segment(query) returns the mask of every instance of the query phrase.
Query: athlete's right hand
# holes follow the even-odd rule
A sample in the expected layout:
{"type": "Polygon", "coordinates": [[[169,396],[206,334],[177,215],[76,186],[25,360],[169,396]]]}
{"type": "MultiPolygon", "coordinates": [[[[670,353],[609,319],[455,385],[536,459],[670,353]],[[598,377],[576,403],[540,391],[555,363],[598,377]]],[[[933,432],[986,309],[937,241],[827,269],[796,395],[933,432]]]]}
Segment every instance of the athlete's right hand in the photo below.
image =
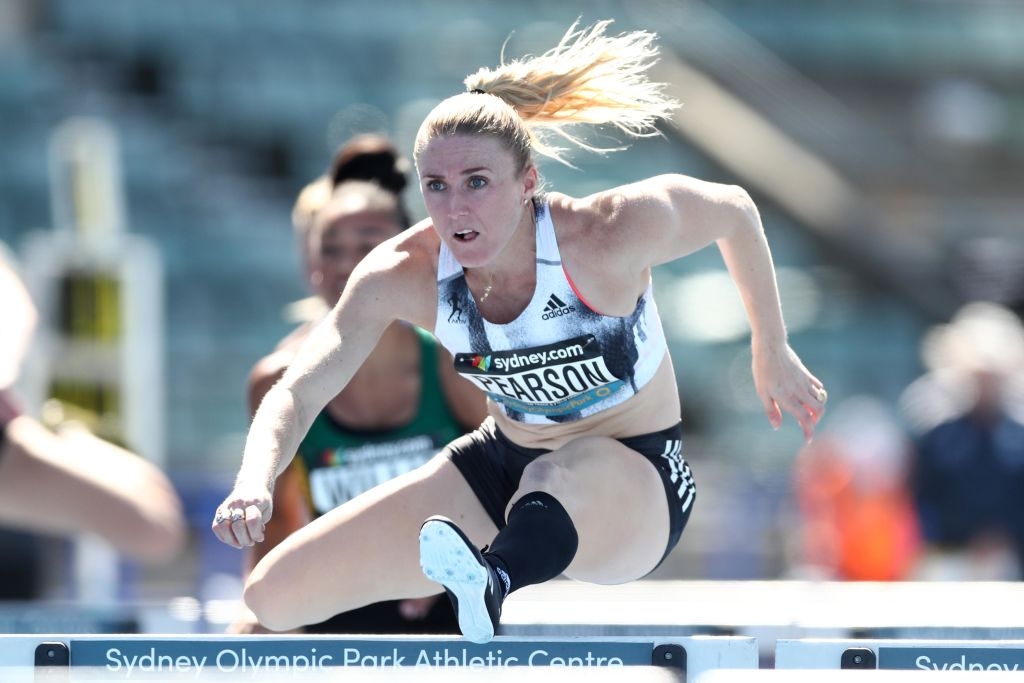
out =
{"type": "Polygon", "coordinates": [[[272,494],[264,483],[245,482],[240,480],[216,511],[211,527],[218,539],[235,548],[248,547],[264,540],[265,525],[271,518],[273,506],[272,494]]]}

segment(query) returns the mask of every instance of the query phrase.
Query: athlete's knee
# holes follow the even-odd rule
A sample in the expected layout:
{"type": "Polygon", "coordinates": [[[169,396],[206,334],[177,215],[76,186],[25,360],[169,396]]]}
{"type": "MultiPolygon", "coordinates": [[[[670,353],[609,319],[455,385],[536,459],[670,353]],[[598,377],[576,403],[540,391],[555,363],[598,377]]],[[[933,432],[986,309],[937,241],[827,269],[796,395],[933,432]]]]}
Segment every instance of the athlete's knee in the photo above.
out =
{"type": "Polygon", "coordinates": [[[277,631],[283,631],[298,626],[290,620],[288,591],[274,579],[274,572],[265,571],[261,562],[251,573],[244,587],[243,598],[246,606],[254,613],[260,624],[269,629],[277,631]]]}
{"type": "Polygon", "coordinates": [[[519,486],[520,492],[543,491],[557,498],[566,495],[570,489],[571,475],[568,468],[558,463],[545,459],[537,459],[526,466],[522,473],[519,486]]]}

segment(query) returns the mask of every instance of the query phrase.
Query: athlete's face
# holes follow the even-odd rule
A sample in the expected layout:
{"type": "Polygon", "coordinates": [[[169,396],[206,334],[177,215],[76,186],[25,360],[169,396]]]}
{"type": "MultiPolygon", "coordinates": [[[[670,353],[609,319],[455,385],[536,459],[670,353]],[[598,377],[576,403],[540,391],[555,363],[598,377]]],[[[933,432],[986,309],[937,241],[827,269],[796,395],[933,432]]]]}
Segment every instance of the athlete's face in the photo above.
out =
{"type": "Polygon", "coordinates": [[[392,212],[354,208],[351,204],[334,202],[324,209],[318,218],[309,237],[310,280],[315,291],[329,306],[333,306],[338,300],[356,264],[380,243],[398,234],[402,229],[392,212]]]}
{"type": "Polygon", "coordinates": [[[513,156],[497,139],[485,136],[457,135],[433,138],[421,151],[417,162],[425,205],[435,229],[464,267],[478,267],[492,262],[508,243],[523,218],[527,200],[532,197],[537,183],[536,169],[531,165],[525,172],[517,173],[513,156]]]}

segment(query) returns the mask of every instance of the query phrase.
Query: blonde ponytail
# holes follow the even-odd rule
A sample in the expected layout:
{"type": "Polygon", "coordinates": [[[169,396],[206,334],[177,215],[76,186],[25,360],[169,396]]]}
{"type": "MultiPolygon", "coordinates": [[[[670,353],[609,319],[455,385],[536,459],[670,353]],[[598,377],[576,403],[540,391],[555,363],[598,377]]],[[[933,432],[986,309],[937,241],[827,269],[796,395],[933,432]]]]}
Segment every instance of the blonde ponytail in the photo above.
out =
{"type": "Polygon", "coordinates": [[[477,133],[496,135],[506,140],[514,151],[525,142],[533,151],[563,162],[562,150],[546,142],[547,133],[553,133],[575,146],[594,151],[610,151],[591,146],[568,130],[574,124],[610,125],[633,137],[657,135],[656,121],[669,115],[679,104],[662,94],[663,85],[649,81],[647,72],[657,59],[654,33],[634,31],[615,36],[605,35],[611,20],[604,20],[581,30],[575,22],[555,47],[541,55],[505,62],[493,69],[483,68],[463,80],[468,92],[445,100],[428,118],[417,137],[416,154],[433,137],[440,134],[477,133]],[[518,126],[525,126],[525,137],[504,128],[501,113],[485,103],[491,99],[480,93],[496,97],[517,114],[518,126]]]}

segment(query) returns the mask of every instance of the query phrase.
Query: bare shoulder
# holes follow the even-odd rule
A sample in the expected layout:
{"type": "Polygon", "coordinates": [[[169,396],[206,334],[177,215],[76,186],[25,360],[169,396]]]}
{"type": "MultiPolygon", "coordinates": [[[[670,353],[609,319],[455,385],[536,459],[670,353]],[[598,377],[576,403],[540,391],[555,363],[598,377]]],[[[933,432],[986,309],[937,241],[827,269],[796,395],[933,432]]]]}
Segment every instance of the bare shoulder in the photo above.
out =
{"type": "Polygon", "coordinates": [[[552,192],[547,197],[560,248],[566,256],[578,250],[589,259],[595,256],[612,258],[616,262],[622,259],[627,260],[643,231],[658,223],[657,215],[662,206],[659,200],[659,188],[647,181],[618,186],[579,198],[552,192]]]}
{"type": "Polygon", "coordinates": [[[422,286],[430,284],[426,289],[433,290],[436,286],[436,278],[440,239],[431,223],[428,219],[418,223],[384,244],[393,259],[393,267],[396,274],[408,285],[422,286]]]}
{"type": "Polygon", "coordinates": [[[637,238],[637,231],[658,223],[659,213],[667,215],[670,209],[668,183],[661,182],[659,177],[614,187],[582,197],[576,198],[552,192],[548,197],[553,220],[557,228],[560,243],[578,240],[588,245],[589,250],[601,247],[617,251],[637,238]]]}
{"type": "Polygon", "coordinates": [[[591,252],[596,249],[642,267],[655,265],[688,253],[725,234],[736,217],[751,214],[753,206],[748,193],[740,186],[711,182],[680,174],[663,174],[615,187],[577,199],[553,194],[552,209],[554,221],[563,223],[567,237],[577,241],[591,252]]]}
{"type": "Polygon", "coordinates": [[[359,263],[350,281],[353,298],[357,297],[368,305],[387,308],[395,317],[432,330],[436,313],[436,280],[439,239],[430,222],[425,220],[379,245],[359,263]]]}
{"type": "Polygon", "coordinates": [[[653,224],[655,226],[677,218],[680,211],[699,210],[704,205],[738,205],[749,201],[749,196],[740,186],[712,182],[681,174],[664,174],[646,178],[636,182],[618,186],[577,200],[577,204],[587,211],[612,224],[627,224],[632,229],[642,229],[653,224]]]}
{"type": "MultiPolygon", "coordinates": [[[[429,219],[424,219],[401,233],[390,241],[394,243],[396,250],[413,260],[426,259],[435,271],[440,245],[440,239],[429,219]]],[[[423,265],[416,262],[417,266],[423,265]]]]}

